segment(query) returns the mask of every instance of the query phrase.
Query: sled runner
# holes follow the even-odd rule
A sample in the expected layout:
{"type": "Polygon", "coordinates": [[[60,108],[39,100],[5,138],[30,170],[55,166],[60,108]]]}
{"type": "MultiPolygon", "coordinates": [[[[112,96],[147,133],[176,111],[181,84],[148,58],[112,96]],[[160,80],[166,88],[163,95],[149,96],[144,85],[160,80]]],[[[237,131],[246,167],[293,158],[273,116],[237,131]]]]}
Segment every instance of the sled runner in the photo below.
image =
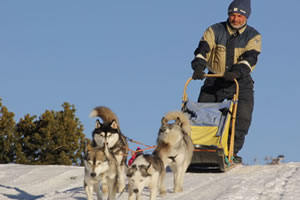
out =
{"type": "MultiPolygon", "coordinates": [[[[188,114],[192,128],[191,137],[195,148],[189,168],[191,170],[196,168],[207,169],[218,169],[221,171],[226,171],[234,166],[233,155],[235,128],[235,121],[237,108],[239,88],[238,82],[235,79],[236,91],[233,98],[234,99],[226,100],[220,103],[199,103],[188,100],[186,91],[188,85],[193,78],[189,78],[185,84],[182,105],[182,111],[188,114]]],[[[222,77],[222,75],[216,74],[206,74],[205,78],[214,77],[222,77]]]]}

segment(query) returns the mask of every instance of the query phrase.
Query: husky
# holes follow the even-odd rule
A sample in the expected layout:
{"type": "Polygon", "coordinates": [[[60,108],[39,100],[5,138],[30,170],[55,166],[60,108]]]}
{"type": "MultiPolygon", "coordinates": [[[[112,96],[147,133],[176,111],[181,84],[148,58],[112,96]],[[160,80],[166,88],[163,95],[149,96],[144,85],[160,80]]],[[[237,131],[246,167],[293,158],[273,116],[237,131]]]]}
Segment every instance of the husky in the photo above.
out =
{"type": "Polygon", "coordinates": [[[97,195],[97,200],[102,200],[102,196],[99,187],[101,183],[102,185],[107,187],[101,189],[104,194],[108,193],[108,200],[114,200],[116,195],[117,181],[117,168],[118,164],[116,158],[110,153],[107,145],[104,145],[104,148],[94,147],[89,144],[88,143],[85,151],[84,164],[85,173],[84,174],[84,188],[87,196],[87,200],[93,200],[93,192],[95,191],[97,195]],[[108,191],[103,191],[107,189],[108,191]]]}
{"type": "Polygon", "coordinates": [[[157,196],[157,194],[159,190],[160,181],[160,177],[164,170],[164,165],[161,159],[157,156],[150,154],[139,154],[135,159],[128,170],[127,174],[128,180],[128,186],[129,200],[141,200],[141,196],[143,189],[147,186],[150,190],[150,200],[155,200],[157,196]]]}
{"type": "Polygon", "coordinates": [[[122,192],[125,188],[126,168],[126,163],[128,151],[128,144],[125,136],[121,132],[118,119],[114,112],[110,108],[103,106],[98,107],[94,108],[89,117],[98,117],[102,119],[102,124],[97,118],[96,122],[96,126],[92,134],[93,140],[93,146],[97,146],[103,149],[103,144],[107,143],[109,149],[114,155],[118,163],[118,169],[117,167],[118,175],[118,192],[122,192]]]}
{"type": "Polygon", "coordinates": [[[284,155],[280,155],[276,158],[270,158],[272,159],[270,163],[268,164],[271,165],[279,165],[284,158],[284,155]]]}
{"type": "Polygon", "coordinates": [[[186,115],[179,111],[172,111],[174,112],[169,112],[162,118],[157,140],[157,144],[153,154],[159,156],[163,162],[165,170],[162,172],[160,183],[161,181],[160,192],[162,195],[166,194],[166,189],[164,183],[164,178],[166,174],[166,167],[169,166],[174,174],[174,192],[179,192],[183,191],[183,183],[184,175],[191,161],[193,153],[194,148],[192,140],[190,136],[191,132],[191,127],[188,119],[186,115]]]}

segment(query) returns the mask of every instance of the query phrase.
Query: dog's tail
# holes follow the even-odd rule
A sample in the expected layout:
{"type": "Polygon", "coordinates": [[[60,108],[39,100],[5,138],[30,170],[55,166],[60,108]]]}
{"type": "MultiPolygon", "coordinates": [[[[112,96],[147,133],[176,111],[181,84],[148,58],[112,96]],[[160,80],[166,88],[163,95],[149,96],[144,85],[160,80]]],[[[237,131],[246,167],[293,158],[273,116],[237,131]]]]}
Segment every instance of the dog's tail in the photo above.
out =
{"type": "Polygon", "coordinates": [[[191,134],[191,126],[187,115],[180,111],[174,111],[166,113],[164,117],[162,118],[161,123],[164,124],[174,120],[174,121],[179,123],[180,124],[183,131],[185,133],[189,135],[191,134]]]}
{"type": "Polygon", "coordinates": [[[92,117],[98,117],[102,119],[103,121],[103,123],[112,123],[110,122],[115,121],[119,127],[119,122],[117,117],[115,113],[109,108],[104,106],[99,106],[95,108],[94,108],[90,114],[89,116],[92,117]]]}

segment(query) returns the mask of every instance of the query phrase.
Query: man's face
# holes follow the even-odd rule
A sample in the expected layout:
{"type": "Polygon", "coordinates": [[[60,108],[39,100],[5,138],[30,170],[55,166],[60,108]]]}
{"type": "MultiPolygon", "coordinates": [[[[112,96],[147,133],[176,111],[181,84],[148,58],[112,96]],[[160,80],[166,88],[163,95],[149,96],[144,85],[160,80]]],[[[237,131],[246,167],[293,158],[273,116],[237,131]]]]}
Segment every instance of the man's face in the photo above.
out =
{"type": "Polygon", "coordinates": [[[231,26],[235,29],[238,29],[245,25],[247,21],[247,18],[245,16],[238,13],[231,13],[229,16],[229,22],[231,26]]]}

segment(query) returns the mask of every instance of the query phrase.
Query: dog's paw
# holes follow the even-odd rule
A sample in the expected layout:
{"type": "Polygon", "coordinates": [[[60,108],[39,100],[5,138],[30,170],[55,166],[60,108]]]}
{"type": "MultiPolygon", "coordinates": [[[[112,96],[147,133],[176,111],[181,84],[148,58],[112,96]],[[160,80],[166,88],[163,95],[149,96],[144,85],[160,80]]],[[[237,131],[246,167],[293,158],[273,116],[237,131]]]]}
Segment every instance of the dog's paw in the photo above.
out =
{"type": "Polygon", "coordinates": [[[103,184],[101,188],[102,193],[103,195],[107,195],[108,193],[108,189],[109,191],[108,186],[107,184],[103,184]]]}
{"type": "Polygon", "coordinates": [[[120,183],[118,187],[118,193],[120,193],[124,191],[126,186],[124,183],[120,183]]]}
{"type": "Polygon", "coordinates": [[[178,187],[174,188],[174,193],[181,192],[183,191],[182,187],[178,187]]]}
{"type": "Polygon", "coordinates": [[[165,188],[161,188],[160,191],[160,195],[164,196],[165,194],[166,196],[166,192],[167,192],[165,188]]]}

